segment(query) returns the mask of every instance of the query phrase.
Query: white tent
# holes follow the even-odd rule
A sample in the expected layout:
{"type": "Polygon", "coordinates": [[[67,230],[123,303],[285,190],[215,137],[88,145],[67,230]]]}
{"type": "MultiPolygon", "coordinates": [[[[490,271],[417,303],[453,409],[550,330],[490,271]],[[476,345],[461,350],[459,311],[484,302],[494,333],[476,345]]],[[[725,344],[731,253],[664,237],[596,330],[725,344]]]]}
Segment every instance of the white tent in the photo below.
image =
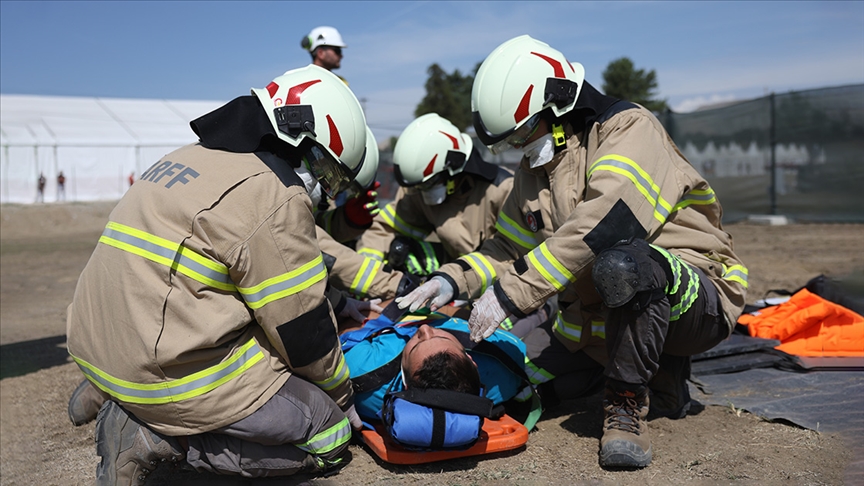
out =
{"type": "Polygon", "coordinates": [[[128,188],[130,173],[136,177],[164,155],[179,147],[197,140],[189,125],[190,121],[222,105],[225,101],[193,101],[6,95],[0,95],[0,203],[33,203],[37,197],[37,181],[41,173],[47,180],[43,199],[48,202],[64,198],[58,188],[57,177],[61,171],[65,178],[65,201],[118,200],[128,188]]]}

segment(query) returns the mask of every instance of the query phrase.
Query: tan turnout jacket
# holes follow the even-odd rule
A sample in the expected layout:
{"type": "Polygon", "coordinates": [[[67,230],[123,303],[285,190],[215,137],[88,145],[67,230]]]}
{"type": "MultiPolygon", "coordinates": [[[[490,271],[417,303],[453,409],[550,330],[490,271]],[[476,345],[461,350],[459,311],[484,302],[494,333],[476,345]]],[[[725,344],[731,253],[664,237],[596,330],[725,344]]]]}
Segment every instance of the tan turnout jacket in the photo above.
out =
{"type": "Polygon", "coordinates": [[[319,247],[330,269],[329,276],[330,282],[335,288],[346,291],[358,297],[379,298],[383,300],[388,300],[395,297],[403,275],[401,271],[387,271],[381,261],[358,253],[352,249],[338,242],[320,226],[316,226],[319,247]]]}
{"type": "Polygon", "coordinates": [[[263,406],[294,372],[318,386],[344,408],[353,397],[348,372],[339,344],[333,312],[325,296],[326,272],[317,241],[310,201],[302,185],[288,183],[256,155],[211,150],[194,143],[169,154],[146,171],[116,206],[93,254],[80,277],[67,317],[68,350],[87,377],[155,430],[170,435],[187,435],[213,430],[242,419],[263,406]]]}
{"type": "MultiPolygon", "coordinates": [[[[610,118],[593,123],[586,132],[573,133],[571,125],[565,125],[566,145],[549,164],[531,170],[524,159],[515,177],[514,187],[497,221],[498,232],[478,250],[440,269],[453,279],[464,296],[477,297],[498,278],[497,294],[507,308],[526,314],[540,307],[549,297],[557,293],[562,310],[554,327],[559,339],[573,351],[592,345],[602,345],[605,334],[600,298],[593,285],[590,272],[597,253],[614,244],[620,235],[634,234],[634,228],[641,227],[647,241],[663,248],[704,272],[717,288],[729,326],[735,322],[745,303],[747,270],[733,251],[732,238],[721,227],[722,210],[711,187],[685,159],[657,119],[647,109],[623,101],[625,109],[612,111],[610,118]]],[[[594,346],[592,357],[605,361],[605,346],[594,346]]]]}
{"type": "Polygon", "coordinates": [[[384,259],[394,238],[400,235],[422,240],[434,232],[449,256],[453,259],[476,250],[488,238],[495,233],[496,218],[506,198],[513,186],[513,178],[507,169],[500,168],[497,180],[490,182],[466,173],[457,187],[455,193],[448,196],[443,203],[433,206],[425,205],[419,192],[410,194],[400,187],[393,201],[387,204],[373,220],[372,225],[363,235],[357,245],[358,252],[371,258],[384,259]]]}

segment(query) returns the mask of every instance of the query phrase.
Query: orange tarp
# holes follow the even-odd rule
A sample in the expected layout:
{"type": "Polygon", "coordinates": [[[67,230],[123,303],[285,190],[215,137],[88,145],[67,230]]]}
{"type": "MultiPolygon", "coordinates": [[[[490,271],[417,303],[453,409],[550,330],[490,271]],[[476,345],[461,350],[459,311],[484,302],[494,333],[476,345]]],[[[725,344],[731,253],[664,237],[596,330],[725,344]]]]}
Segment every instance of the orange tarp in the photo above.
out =
{"type": "Polygon", "coordinates": [[[792,296],[788,301],[776,306],[771,306],[749,314],[742,315],[737,322],[747,326],[751,335],[756,337],[781,340],[781,344],[775,348],[790,354],[802,356],[845,356],[864,357],[864,317],[848,309],[810,292],[803,288],[792,296]]]}

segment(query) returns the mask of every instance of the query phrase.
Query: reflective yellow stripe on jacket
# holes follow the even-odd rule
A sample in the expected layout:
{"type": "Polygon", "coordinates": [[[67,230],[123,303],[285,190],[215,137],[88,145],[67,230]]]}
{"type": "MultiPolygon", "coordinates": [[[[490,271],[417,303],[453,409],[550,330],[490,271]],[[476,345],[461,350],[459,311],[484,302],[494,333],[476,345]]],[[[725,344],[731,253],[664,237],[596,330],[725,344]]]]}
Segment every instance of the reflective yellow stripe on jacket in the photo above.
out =
{"type": "Polygon", "coordinates": [[[527,259],[538,271],[543,276],[545,280],[551,284],[560,292],[570,283],[575,281],[576,277],[555,258],[548,249],[545,242],[527,254],[527,259]]]}
{"type": "Polygon", "coordinates": [[[258,309],[271,302],[299,292],[326,278],[326,268],[321,255],[297,269],[266,280],[255,286],[246,288],[234,286],[228,274],[228,269],[224,264],[214,261],[196,253],[180,244],[119,223],[108,222],[99,242],[142,257],[175,270],[179,273],[211,287],[226,291],[239,291],[249,308],[258,309]]]}
{"type": "Polygon", "coordinates": [[[368,257],[364,257],[363,263],[354,278],[350,286],[350,290],[355,294],[362,297],[366,295],[377,274],[382,266],[382,261],[368,257]]]}
{"type": "Polygon", "coordinates": [[[73,355],[72,357],[86,377],[97,387],[112,396],[128,403],[147,404],[161,404],[185,400],[202,395],[233,379],[265,357],[255,340],[251,339],[224,361],[201,371],[180,379],[151,384],[143,384],[131,382],[114,377],[84,360],[73,355]]]}
{"type": "Polygon", "coordinates": [[[479,275],[481,282],[481,294],[494,282],[497,277],[494,267],[484,255],[478,252],[473,252],[460,257],[479,275]]]}
{"type": "Polygon", "coordinates": [[[523,228],[501,211],[495,226],[497,231],[518,245],[530,250],[537,246],[537,242],[534,237],[533,233],[523,228]]]}
{"type": "Polygon", "coordinates": [[[232,291],[237,290],[229,277],[227,267],[220,263],[210,260],[179,244],[128,226],[113,222],[108,222],[99,242],[137,255],[175,270],[186,276],[204,284],[221,290],[232,291]]]}
{"type": "Polygon", "coordinates": [[[404,235],[420,240],[425,239],[428,233],[405,222],[396,212],[395,203],[389,203],[384,208],[379,214],[380,214],[384,221],[398,232],[404,235]]]}

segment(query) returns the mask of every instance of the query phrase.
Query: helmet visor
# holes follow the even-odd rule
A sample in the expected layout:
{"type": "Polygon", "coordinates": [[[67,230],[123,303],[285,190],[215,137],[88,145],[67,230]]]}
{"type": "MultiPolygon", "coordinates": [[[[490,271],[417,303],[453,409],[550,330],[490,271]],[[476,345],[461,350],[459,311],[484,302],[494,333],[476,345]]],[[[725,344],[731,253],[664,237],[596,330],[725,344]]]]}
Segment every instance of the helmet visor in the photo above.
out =
{"type": "Polygon", "coordinates": [[[540,115],[538,112],[505,138],[493,144],[488,147],[491,153],[496,155],[513,148],[518,148],[524,145],[527,140],[536,132],[539,125],[540,115]]]}
{"type": "Polygon", "coordinates": [[[408,186],[403,185],[407,194],[414,194],[428,191],[434,187],[443,184],[447,179],[449,174],[445,171],[441,171],[430,178],[422,182],[408,186]]]}
{"type": "Polygon", "coordinates": [[[326,194],[331,198],[335,198],[338,193],[348,189],[356,174],[352,173],[344,164],[337,160],[327,151],[316,145],[312,145],[310,149],[305,153],[304,159],[313,175],[318,180],[326,194]]]}

